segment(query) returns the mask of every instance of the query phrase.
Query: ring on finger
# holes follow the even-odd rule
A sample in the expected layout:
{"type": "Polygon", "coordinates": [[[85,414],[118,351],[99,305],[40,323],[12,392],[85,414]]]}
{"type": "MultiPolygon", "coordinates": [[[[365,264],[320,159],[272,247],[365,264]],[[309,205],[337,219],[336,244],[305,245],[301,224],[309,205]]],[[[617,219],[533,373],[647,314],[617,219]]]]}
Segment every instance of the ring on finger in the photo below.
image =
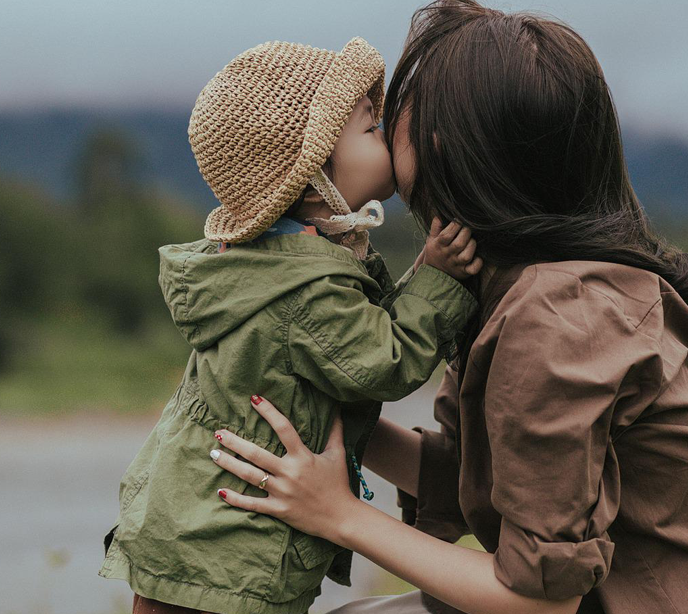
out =
{"type": "Polygon", "coordinates": [[[258,489],[264,490],[267,484],[270,477],[270,474],[266,472],[258,485],[258,489]]]}

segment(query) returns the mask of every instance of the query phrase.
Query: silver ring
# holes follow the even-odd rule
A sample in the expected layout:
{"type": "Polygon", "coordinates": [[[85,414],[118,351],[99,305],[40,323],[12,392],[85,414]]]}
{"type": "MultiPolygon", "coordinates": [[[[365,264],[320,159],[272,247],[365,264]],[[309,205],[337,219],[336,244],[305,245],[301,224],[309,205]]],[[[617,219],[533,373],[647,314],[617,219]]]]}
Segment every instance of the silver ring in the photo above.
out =
{"type": "Polygon", "coordinates": [[[263,477],[258,486],[259,489],[264,490],[266,486],[270,476],[270,474],[266,473],[265,473],[263,477]]]}

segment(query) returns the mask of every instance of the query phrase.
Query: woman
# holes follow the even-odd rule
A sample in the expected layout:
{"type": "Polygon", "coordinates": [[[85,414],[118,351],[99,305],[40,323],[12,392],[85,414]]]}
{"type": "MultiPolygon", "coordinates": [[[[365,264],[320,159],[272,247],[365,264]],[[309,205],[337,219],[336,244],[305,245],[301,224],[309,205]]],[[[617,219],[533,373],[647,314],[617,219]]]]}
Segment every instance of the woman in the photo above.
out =
{"type": "Polygon", "coordinates": [[[417,531],[354,498],[349,490],[339,427],[322,455],[311,454],[288,423],[267,399],[253,405],[278,433],[288,452],[281,459],[222,430],[223,445],[252,464],[225,453],[215,462],[248,482],[265,486],[267,498],[252,498],[224,490],[227,504],[276,516],[297,528],[352,549],[430,594],[368,600],[343,607],[340,612],[438,612],[441,602],[468,613],[555,613],[660,614],[688,612],[688,297],[687,257],[667,247],[652,234],[628,179],[614,107],[601,70],[588,46],[569,27],[546,19],[485,9],[472,0],[441,0],[418,12],[388,93],[385,117],[400,193],[426,228],[434,215],[471,227],[486,265],[475,288],[482,310],[454,368],[448,369],[434,408],[443,431],[417,433],[381,420],[368,447],[366,465],[406,493],[406,520],[432,535],[417,531]],[[488,552],[470,551],[452,543],[465,532],[473,532],[488,552]]]}

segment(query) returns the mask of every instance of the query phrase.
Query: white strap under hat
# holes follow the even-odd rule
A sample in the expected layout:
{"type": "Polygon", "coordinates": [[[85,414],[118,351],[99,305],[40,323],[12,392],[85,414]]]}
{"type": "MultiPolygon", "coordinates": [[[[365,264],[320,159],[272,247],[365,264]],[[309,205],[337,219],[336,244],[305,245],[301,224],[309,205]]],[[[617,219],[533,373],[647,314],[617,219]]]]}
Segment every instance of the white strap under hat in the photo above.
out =
{"type": "Polygon", "coordinates": [[[310,182],[313,187],[323,198],[325,202],[335,214],[328,219],[320,218],[307,218],[307,221],[316,226],[319,230],[328,235],[345,233],[340,244],[351,249],[359,260],[364,259],[368,253],[369,237],[368,229],[380,226],[384,221],[384,210],[380,202],[376,200],[372,200],[367,203],[357,212],[352,212],[346,201],[331,180],[330,180],[320,168],[310,182]]]}

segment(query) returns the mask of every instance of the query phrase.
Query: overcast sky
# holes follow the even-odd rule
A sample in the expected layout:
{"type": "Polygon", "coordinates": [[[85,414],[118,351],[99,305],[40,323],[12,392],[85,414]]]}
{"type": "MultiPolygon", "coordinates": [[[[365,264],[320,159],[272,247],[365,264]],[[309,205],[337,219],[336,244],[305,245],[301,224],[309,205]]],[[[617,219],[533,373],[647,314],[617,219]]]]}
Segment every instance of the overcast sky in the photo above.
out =
{"type": "MultiPolygon", "coordinates": [[[[207,80],[236,54],[263,41],[276,39],[300,42],[338,50],[352,37],[360,34],[381,51],[391,72],[399,55],[413,10],[425,3],[417,0],[80,0],[4,0],[0,28],[0,111],[25,107],[162,107],[191,110],[195,97],[207,80]]],[[[637,127],[675,132],[688,138],[688,1],[684,0],[486,0],[486,5],[506,10],[526,9],[549,13],[567,21],[588,40],[604,68],[622,118],[637,127]]]]}

